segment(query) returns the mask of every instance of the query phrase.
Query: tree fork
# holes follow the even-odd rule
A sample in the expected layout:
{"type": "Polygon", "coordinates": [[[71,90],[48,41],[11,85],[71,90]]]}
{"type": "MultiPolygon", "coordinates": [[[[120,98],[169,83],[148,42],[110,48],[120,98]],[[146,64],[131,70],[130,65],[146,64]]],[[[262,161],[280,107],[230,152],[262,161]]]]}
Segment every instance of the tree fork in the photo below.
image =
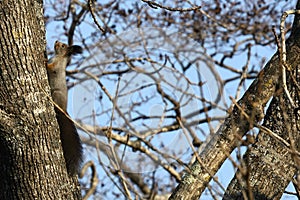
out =
{"type": "MultiPolygon", "coordinates": [[[[200,161],[196,160],[193,164],[189,172],[183,176],[181,183],[177,187],[169,199],[171,200],[180,199],[198,199],[212,178],[226,159],[237,146],[239,142],[239,138],[241,138],[256,124],[263,118],[263,111],[266,104],[275,93],[281,76],[281,65],[277,52],[266,65],[262,71],[258,75],[249,88],[234,108],[229,114],[225,121],[218,130],[212,137],[203,147],[199,155],[200,161]],[[238,108],[238,107],[242,108],[243,112],[238,108]],[[245,114],[249,117],[246,119],[245,114]]],[[[292,46],[292,41],[299,36],[299,15],[296,15],[290,37],[287,43],[287,62],[291,68],[290,70],[294,70],[299,63],[294,61],[299,59],[299,49],[292,46]]],[[[297,7],[298,8],[300,4],[298,0],[297,7]]],[[[294,41],[300,44],[298,40],[294,41]]]]}

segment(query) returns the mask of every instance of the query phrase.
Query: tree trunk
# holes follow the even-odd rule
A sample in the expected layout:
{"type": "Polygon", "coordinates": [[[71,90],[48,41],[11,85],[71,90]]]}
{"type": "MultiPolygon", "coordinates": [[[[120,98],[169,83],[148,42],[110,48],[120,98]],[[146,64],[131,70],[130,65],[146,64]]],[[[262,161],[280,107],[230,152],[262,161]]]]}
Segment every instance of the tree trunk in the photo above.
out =
{"type": "Polygon", "coordinates": [[[55,114],[53,105],[51,101],[45,66],[47,60],[45,54],[45,34],[43,14],[43,1],[27,0],[22,1],[14,0],[1,0],[0,5],[0,78],[0,179],[0,199],[80,199],[80,190],[77,178],[68,176],[61,145],[59,130],[55,114]]]}
{"type": "MultiPolygon", "coordinates": [[[[294,158],[290,148],[265,132],[261,131],[254,145],[247,150],[241,165],[242,170],[238,170],[235,176],[228,187],[223,199],[271,199],[280,199],[285,189],[297,171],[294,158]]],[[[300,124],[299,117],[299,111],[294,112],[290,105],[289,100],[283,94],[278,97],[274,97],[268,111],[263,125],[276,134],[290,143],[289,134],[293,136],[294,141],[297,145],[299,151],[300,136],[299,131],[300,124]]],[[[296,96],[294,92],[292,96],[296,96]]]]}

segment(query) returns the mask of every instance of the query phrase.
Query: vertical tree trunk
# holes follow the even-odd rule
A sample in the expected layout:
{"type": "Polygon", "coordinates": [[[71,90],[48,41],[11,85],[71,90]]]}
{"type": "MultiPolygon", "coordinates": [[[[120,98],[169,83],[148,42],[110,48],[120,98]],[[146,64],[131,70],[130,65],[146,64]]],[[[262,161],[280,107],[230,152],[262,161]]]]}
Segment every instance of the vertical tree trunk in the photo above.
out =
{"type": "Polygon", "coordinates": [[[80,190],[77,178],[68,176],[65,163],[62,152],[59,130],[50,96],[45,66],[46,65],[45,46],[45,33],[43,17],[43,2],[35,0],[1,0],[0,5],[0,120],[0,199],[80,199],[80,190]]]}

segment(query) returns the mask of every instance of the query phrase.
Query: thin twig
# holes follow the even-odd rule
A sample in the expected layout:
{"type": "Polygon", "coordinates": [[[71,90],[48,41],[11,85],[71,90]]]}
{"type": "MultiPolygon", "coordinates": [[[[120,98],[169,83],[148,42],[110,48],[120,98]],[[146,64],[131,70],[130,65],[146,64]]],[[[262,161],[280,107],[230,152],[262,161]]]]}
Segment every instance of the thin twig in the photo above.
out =
{"type": "Polygon", "coordinates": [[[93,0],[88,0],[88,7],[89,9],[95,24],[96,24],[99,30],[103,33],[104,33],[106,32],[104,28],[99,24],[96,17],[92,6],[93,6],[93,0]]]}
{"type": "Polygon", "coordinates": [[[160,4],[153,1],[145,0],[141,0],[146,3],[151,7],[155,9],[157,9],[157,7],[171,11],[177,11],[184,12],[193,11],[197,10],[201,8],[201,6],[197,6],[190,8],[173,8],[168,6],[164,6],[160,4]]]}
{"type": "Polygon", "coordinates": [[[97,177],[96,169],[95,164],[91,161],[88,162],[83,166],[79,175],[80,178],[83,178],[85,173],[86,173],[87,169],[90,168],[92,172],[92,173],[90,181],[90,186],[89,190],[88,190],[83,198],[83,200],[86,200],[95,192],[99,181],[97,177]]]}
{"type": "Polygon", "coordinates": [[[295,104],[291,97],[291,96],[287,88],[286,79],[286,69],[290,70],[289,69],[289,67],[286,62],[286,48],[285,35],[285,31],[284,29],[285,25],[285,21],[288,15],[293,14],[300,14],[300,10],[288,10],[283,13],[281,17],[280,27],[281,43],[281,53],[280,57],[282,62],[282,74],[283,88],[293,108],[295,108],[295,104]]]}

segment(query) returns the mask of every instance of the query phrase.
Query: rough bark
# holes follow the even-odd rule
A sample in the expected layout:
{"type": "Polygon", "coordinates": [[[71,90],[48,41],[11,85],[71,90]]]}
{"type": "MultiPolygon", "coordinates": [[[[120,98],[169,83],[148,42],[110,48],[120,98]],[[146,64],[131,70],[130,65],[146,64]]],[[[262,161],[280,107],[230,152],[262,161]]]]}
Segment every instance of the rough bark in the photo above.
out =
{"type": "Polygon", "coordinates": [[[32,0],[21,1],[13,0],[4,0],[0,2],[0,106],[0,199],[80,199],[80,191],[77,178],[72,177],[68,177],[65,162],[62,153],[59,130],[55,115],[54,109],[49,97],[50,95],[45,66],[46,62],[45,49],[45,32],[43,20],[43,2],[32,0]]]}
{"type": "MultiPolygon", "coordinates": [[[[290,148],[286,146],[266,132],[261,131],[254,145],[250,148],[247,151],[242,162],[242,173],[239,169],[228,187],[223,199],[245,199],[249,198],[260,199],[280,199],[285,189],[297,171],[293,155],[290,148]]],[[[289,142],[289,133],[293,136],[299,151],[299,143],[300,139],[299,128],[299,111],[295,112],[293,108],[291,108],[289,101],[283,92],[281,95],[273,99],[269,108],[263,125],[282,138],[289,142]]],[[[294,98],[296,93],[291,93],[294,98]]]]}
{"type": "MultiPolygon", "coordinates": [[[[275,93],[277,89],[279,81],[281,78],[281,67],[277,53],[276,53],[267,64],[263,70],[259,74],[242,98],[238,102],[239,107],[235,106],[232,112],[228,116],[223,124],[203,148],[199,155],[200,159],[194,162],[189,172],[185,174],[181,182],[177,187],[169,199],[198,199],[212,178],[226,159],[237,146],[240,140],[254,124],[258,123],[263,118],[263,110],[266,104],[275,93]],[[249,116],[249,120],[245,118],[241,110],[249,116]]],[[[299,61],[299,48],[293,48],[293,44],[291,39],[287,49],[287,62],[290,66],[292,70],[296,68],[299,63],[294,61],[299,61]]],[[[292,39],[298,31],[298,28],[295,23],[291,36],[292,39]]]]}

